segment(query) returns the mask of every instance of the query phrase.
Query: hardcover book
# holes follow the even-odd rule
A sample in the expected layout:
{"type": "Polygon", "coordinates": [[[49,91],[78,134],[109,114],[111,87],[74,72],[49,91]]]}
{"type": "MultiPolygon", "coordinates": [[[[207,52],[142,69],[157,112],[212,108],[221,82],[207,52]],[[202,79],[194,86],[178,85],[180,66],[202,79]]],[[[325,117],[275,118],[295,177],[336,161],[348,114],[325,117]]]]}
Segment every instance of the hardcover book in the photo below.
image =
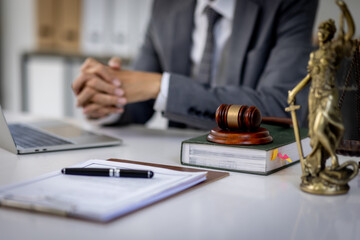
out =
{"type": "MultiPolygon", "coordinates": [[[[207,135],[204,135],[183,141],[181,145],[181,163],[185,165],[208,168],[219,169],[229,171],[233,171],[267,175],[296,163],[299,162],[299,154],[296,141],[295,140],[293,128],[271,125],[267,125],[263,124],[262,126],[269,130],[270,134],[273,138],[273,142],[265,144],[255,145],[228,145],[215,143],[211,142],[206,139],[207,135]]],[[[310,139],[307,135],[307,129],[302,128],[300,131],[301,140],[304,156],[306,156],[311,152],[310,139]]]]}

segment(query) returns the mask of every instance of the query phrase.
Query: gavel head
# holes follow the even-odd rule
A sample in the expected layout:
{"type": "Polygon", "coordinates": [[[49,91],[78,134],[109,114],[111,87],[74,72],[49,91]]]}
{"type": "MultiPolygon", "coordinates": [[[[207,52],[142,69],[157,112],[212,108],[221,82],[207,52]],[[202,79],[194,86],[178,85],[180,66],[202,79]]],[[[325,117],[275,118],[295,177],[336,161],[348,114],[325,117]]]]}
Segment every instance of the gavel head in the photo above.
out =
{"type": "Polygon", "coordinates": [[[259,110],[255,106],[239,105],[225,104],[221,104],[218,108],[216,112],[215,118],[219,128],[224,130],[243,131],[254,131],[259,128],[262,120],[261,114],[259,110]]]}

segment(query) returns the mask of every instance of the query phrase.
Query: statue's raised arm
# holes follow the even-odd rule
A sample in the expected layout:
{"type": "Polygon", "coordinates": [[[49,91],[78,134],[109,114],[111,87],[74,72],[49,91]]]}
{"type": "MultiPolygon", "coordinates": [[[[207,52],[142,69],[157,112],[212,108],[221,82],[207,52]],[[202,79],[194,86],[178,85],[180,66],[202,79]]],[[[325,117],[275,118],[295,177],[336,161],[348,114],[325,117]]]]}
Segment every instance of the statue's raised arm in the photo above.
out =
{"type": "Polygon", "coordinates": [[[351,40],[354,35],[355,31],[355,25],[352,17],[348,9],[346,4],[342,1],[339,1],[337,0],[336,3],[340,8],[341,9],[340,26],[341,31],[339,32],[343,32],[343,18],[345,18],[348,28],[348,32],[345,34],[344,39],[347,41],[351,40]]]}

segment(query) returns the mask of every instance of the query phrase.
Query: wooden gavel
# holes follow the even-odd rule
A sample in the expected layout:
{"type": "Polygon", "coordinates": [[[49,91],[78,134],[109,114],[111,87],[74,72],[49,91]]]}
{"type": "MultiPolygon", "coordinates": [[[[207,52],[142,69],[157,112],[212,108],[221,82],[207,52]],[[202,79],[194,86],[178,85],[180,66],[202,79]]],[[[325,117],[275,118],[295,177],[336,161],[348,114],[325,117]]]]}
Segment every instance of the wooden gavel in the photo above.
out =
{"type": "Polygon", "coordinates": [[[241,131],[254,131],[259,128],[261,123],[264,123],[289,126],[292,125],[292,120],[287,118],[269,117],[262,117],[260,111],[257,107],[253,106],[248,107],[247,105],[239,105],[225,104],[221,104],[216,111],[215,117],[218,127],[224,130],[241,131]]]}

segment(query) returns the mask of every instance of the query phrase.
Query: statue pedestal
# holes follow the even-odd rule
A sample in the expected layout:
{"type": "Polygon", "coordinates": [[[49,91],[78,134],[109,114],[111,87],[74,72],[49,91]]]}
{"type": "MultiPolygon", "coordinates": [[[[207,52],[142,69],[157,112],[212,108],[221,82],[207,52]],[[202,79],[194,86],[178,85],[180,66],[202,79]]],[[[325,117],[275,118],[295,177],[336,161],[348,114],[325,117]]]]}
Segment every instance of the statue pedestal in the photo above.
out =
{"type": "Polygon", "coordinates": [[[344,163],[335,169],[331,169],[328,167],[321,171],[318,176],[314,177],[314,176],[302,176],[302,183],[299,185],[302,191],[314,194],[325,195],[335,195],[346,194],[350,188],[348,182],[356,176],[358,172],[358,167],[356,161],[349,161],[344,163]],[[354,169],[349,169],[348,166],[350,166],[354,169]]]}

